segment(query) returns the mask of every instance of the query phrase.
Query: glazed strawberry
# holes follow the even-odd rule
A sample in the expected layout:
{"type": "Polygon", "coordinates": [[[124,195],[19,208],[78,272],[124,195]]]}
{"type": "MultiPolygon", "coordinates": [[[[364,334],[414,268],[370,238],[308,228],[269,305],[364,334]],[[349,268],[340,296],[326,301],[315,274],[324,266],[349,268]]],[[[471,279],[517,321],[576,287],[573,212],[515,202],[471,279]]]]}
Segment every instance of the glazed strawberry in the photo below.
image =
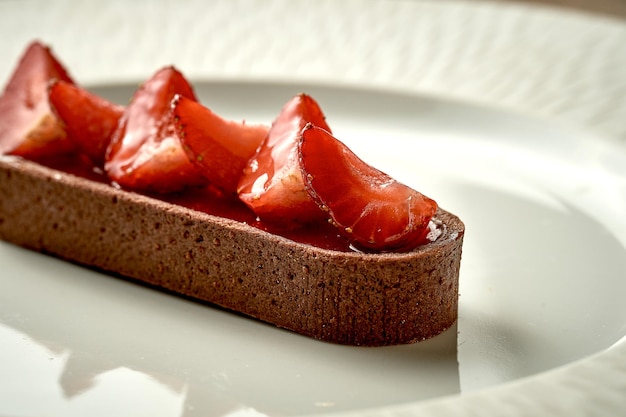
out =
{"type": "Polygon", "coordinates": [[[165,67],[157,72],[137,90],[122,117],[109,145],[105,162],[105,170],[111,180],[123,187],[141,191],[166,193],[177,191],[206,182],[196,167],[190,162],[181,145],[171,115],[171,100],[178,94],[196,100],[195,95],[190,85],[181,73],[172,67],[165,67]]]}
{"type": "Polygon", "coordinates": [[[303,181],[299,164],[297,145],[301,131],[308,122],[329,130],[325,117],[317,102],[308,95],[301,94],[291,99],[284,107],[272,125],[268,135],[247,165],[238,187],[239,198],[253,210],[263,221],[287,227],[300,223],[308,223],[322,219],[321,213],[307,191],[303,181]]]}
{"type": "Polygon", "coordinates": [[[79,152],[85,155],[98,167],[102,167],[104,163],[105,153],[113,134],[124,111],[123,107],[110,102],[78,86],[62,81],[56,81],[50,85],[48,93],[49,102],[55,114],[64,124],[68,139],[72,142],[79,152]]]}
{"type": "Polygon", "coordinates": [[[436,202],[365,163],[354,154],[349,148],[323,129],[308,124],[302,133],[299,149],[299,154],[303,177],[310,194],[337,227],[339,232],[352,242],[355,247],[367,250],[380,251],[408,251],[428,241],[426,237],[429,230],[428,224],[438,208],[436,202]]]}
{"type": "Polygon", "coordinates": [[[35,160],[65,154],[73,149],[72,143],[67,139],[62,125],[57,118],[51,111],[48,101],[47,92],[48,84],[53,80],[62,80],[69,83],[73,82],[61,63],[56,59],[49,48],[38,42],[33,42],[27,48],[10,79],[0,99],[0,154],[12,154],[35,160]]]}
{"type": "Polygon", "coordinates": [[[245,166],[268,133],[268,127],[261,125],[250,125],[243,122],[238,122],[227,120],[215,114],[212,110],[193,100],[178,95],[171,106],[179,138],[189,158],[201,171],[210,182],[227,193],[235,194],[237,190],[237,184],[245,166]]]}

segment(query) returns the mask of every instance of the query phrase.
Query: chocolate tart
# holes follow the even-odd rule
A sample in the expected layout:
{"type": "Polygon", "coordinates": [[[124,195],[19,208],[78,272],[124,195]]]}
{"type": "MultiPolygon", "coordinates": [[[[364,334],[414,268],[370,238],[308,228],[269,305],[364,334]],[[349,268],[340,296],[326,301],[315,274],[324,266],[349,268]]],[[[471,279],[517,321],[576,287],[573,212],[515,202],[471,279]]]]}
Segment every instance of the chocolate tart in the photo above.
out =
{"type": "Polygon", "coordinates": [[[362,253],[323,249],[264,231],[245,223],[204,213],[53,169],[16,157],[0,156],[0,238],[20,246],[104,271],[225,308],[304,335],[334,343],[375,346],[410,343],[433,337],[450,327],[457,318],[459,272],[465,225],[454,215],[439,208],[436,217],[444,232],[437,240],[407,253],[362,253]]]}

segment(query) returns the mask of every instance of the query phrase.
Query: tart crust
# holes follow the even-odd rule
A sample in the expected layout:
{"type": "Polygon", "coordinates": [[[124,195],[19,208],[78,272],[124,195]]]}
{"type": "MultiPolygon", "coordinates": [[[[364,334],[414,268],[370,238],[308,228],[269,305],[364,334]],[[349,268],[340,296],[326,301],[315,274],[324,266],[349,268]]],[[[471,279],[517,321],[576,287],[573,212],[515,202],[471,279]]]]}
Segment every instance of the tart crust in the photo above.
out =
{"type": "Polygon", "coordinates": [[[90,267],[106,271],[159,288],[220,306],[304,335],[335,343],[376,346],[409,343],[433,337],[450,327],[456,321],[458,306],[458,284],[464,228],[460,218],[440,208],[435,217],[444,225],[443,234],[434,242],[407,253],[368,254],[321,249],[260,230],[244,223],[207,214],[55,170],[17,157],[0,156],[0,239],[37,251],[90,267]]]}

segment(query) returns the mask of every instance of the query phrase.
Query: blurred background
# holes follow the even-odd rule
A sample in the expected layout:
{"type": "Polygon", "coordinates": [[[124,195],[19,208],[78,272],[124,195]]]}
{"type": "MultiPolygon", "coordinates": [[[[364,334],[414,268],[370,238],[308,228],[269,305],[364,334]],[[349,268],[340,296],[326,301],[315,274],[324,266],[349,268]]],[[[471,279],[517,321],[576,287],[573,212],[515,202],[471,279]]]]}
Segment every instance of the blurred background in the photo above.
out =
{"type": "Polygon", "coordinates": [[[571,8],[587,12],[615,17],[623,19],[626,18],[626,0],[494,0],[501,2],[510,2],[508,3],[518,2],[541,5],[571,8]]]}

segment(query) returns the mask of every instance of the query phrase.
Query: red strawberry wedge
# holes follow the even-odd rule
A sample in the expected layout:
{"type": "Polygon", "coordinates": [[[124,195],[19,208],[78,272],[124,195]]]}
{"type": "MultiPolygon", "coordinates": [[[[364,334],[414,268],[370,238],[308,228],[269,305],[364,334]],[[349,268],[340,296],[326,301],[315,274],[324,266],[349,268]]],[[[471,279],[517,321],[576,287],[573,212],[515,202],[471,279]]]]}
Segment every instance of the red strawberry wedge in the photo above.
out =
{"type": "Polygon", "coordinates": [[[215,114],[212,110],[193,100],[182,96],[176,96],[172,104],[172,111],[177,132],[186,153],[189,158],[212,184],[227,193],[235,195],[240,177],[247,162],[255,153],[258,147],[268,133],[268,127],[263,125],[257,125],[227,120],[215,114]]]}
{"type": "Polygon", "coordinates": [[[308,95],[300,94],[291,99],[282,109],[270,128],[268,135],[247,165],[238,186],[239,198],[253,210],[262,221],[281,227],[288,228],[303,224],[312,223],[324,219],[319,209],[308,193],[302,178],[298,156],[297,145],[302,130],[308,122],[329,130],[325,117],[317,102],[308,95]]]}
{"type": "Polygon", "coordinates": [[[179,191],[192,186],[200,185],[206,181],[197,168],[189,160],[179,140],[171,114],[171,101],[178,94],[196,100],[192,87],[180,72],[172,67],[165,67],[157,72],[136,91],[125,111],[107,149],[104,168],[109,178],[122,187],[139,191],[163,193],[179,191]]]}
{"type": "Polygon", "coordinates": [[[104,164],[105,153],[113,134],[124,111],[124,107],[112,103],[78,86],[62,81],[56,81],[50,85],[48,92],[49,102],[55,114],[64,124],[68,139],[73,142],[79,152],[87,156],[94,165],[101,168],[104,164]]]}
{"type": "Polygon", "coordinates": [[[302,133],[298,149],[302,174],[309,192],[322,210],[327,212],[331,222],[338,227],[338,232],[351,241],[355,247],[363,250],[388,252],[395,251],[408,251],[428,241],[429,222],[437,210],[436,202],[365,163],[354,154],[349,148],[324,129],[307,124],[302,133]]]}
{"type": "Polygon", "coordinates": [[[54,80],[62,80],[72,84],[73,82],[61,63],[56,59],[49,48],[38,42],[34,42],[29,45],[17,66],[0,98],[0,154],[11,154],[34,160],[57,156],[70,152],[73,148],[72,143],[67,139],[63,126],[51,111],[48,101],[47,92],[48,84],[54,80]]]}

